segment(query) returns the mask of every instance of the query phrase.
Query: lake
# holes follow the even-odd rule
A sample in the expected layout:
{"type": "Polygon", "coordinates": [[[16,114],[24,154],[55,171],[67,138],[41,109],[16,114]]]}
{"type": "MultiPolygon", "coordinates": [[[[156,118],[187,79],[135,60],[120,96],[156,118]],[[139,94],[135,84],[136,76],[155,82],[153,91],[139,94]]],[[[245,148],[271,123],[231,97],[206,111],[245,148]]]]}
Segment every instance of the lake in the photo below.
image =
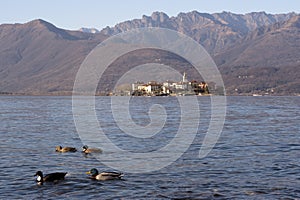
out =
{"type": "MultiPolygon", "coordinates": [[[[75,126],[72,109],[72,97],[24,96],[0,96],[0,111],[1,115],[0,128],[1,161],[0,166],[0,199],[149,199],[300,199],[300,97],[227,97],[227,111],[225,123],[220,137],[211,152],[204,158],[199,159],[199,152],[211,117],[210,104],[210,97],[196,97],[200,105],[200,119],[197,133],[190,146],[173,162],[158,170],[141,173],[124,172],[123,180],[105,181],[94,181],[88,178],[85,172],[96,167],[99,171],[116,170],[105,164],[105,160],[113,152],[100,146],[103,150],[102,154],[95,157],[91,155],[83,155],[80,150],[83,145],[82,139],[75,126]],[[68,172],[65,180],[55,184],[36,185],[34,174],[38,170],[42,170],[45,174],[59,171],[68,172]],[[58,153],[54,150],[56,145],[75,147],[80,151],[74,153],[58,153]]],[[[130,103],[131,122],[140,126],[151,124],[153,120],[159,126],[163,125],[162,129],[158,130],[157,134],[150,137],[137,137],[125,135],[123,130],[115,124],[113,114],[109,111],[110,97],[96,97],[96,115],[101,125],[101,129],[114,144],[125,151],[135,153],[151,153],[162,148],[172,141],[180,125],[181,113],[177,97],[133,97],[130,103]],[[156,115],[148,116],[152,105],[160,105],[166,109],[163,113],[166,121],[161,124],[159,120],[155,120],[156,115]]],[[[139,162],[145,168],[152,162],[159,162],[167,155],[163,155],[139,162]]],[[[124,126],[133,124],[123,120],[121,112],[119,117],[124,126]]],[[[114,166],[122,165],[122,157],[118,160],[114,160],[114,166]]],[[[183,129],[188,136],[193,130],[183,129]]],[[[89,115],[85,119],[88,127],[89,115]]],[[[122,111],[120,104],[116,110],[122,111]]]]}

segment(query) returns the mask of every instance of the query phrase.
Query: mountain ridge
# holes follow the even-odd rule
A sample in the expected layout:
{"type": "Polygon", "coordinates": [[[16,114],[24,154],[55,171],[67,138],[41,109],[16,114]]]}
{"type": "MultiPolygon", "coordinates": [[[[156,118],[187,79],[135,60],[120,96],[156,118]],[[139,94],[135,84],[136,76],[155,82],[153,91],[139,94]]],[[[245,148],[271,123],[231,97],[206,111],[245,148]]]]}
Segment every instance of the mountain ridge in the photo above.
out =
{"type": "Polygon", "coordinates": [[[191,37],[204,46],[209,53],[219,53],[222,49],[230,47],[231,43],[244,37],[253,30],[263,26],[268,26],[280,22],[285,21],[293,16],[297,15],[296,13],[278,14],[268,14],[264,12],[255,12],[243,15],[226,12],[210,14],[206,13],[200,13],[197,11],[192,11],[187,13],[180,13],[175,17],[170,17],[166,14],[162,12],[153,12],[151,16],[143,15],[141,19],[130,20],[117,24],[113,27],[107,27],[101,30],[100,32],[106,35],[113,35],[130,30],[134,28],[153,27],[169,28],[169,29],[181,32],[191,37]],[[214,33],[210,30],[214,28],[214,33]]]}
{"type": "MultiPolygon", "coordinates": [[[[299,15],[295,13],[279,14],[268,14],[264,12],[249,13],[244,15],[225,12],[210,14],[194,11],[187,13],[180,13],[175,17],[170,17],[162,12],[155,12],[150,16],[143,15],[141,19],[128,20],[120,23],[113,27],[106,27],[98,33],[65,30],[57,27],[52,24],[41,19],[34,20],[24,24],[0,24],[0,93],[60,95],[65,94],[71,94],[77,70],[84,59],[94,47],[107,38],[122,31],[127,31],[133,28],[152,27],[160,27],[167,28],[181,32],[191,37],[205,48],[215,60],[223,76],[227,94],[232,95],[259,93],[271,93],[280,95],[289,94],[300,94],[299,73],[300,58],[299,35],[299,15]],[[290,77],[285,77],[286,73],[290,77]]],[[[142,51],[137,53],[132,57],[124,57],[110,73],[113,74],[126,67],[123,63],[133,62],[134,58],[153,58],[160,59],[167,58],[169,65],[180,66],[181,61],[169,54],[142,51]]],[[[106,75],[105,79],[109,83],[114,83],[113,76],[106,75]]]]}

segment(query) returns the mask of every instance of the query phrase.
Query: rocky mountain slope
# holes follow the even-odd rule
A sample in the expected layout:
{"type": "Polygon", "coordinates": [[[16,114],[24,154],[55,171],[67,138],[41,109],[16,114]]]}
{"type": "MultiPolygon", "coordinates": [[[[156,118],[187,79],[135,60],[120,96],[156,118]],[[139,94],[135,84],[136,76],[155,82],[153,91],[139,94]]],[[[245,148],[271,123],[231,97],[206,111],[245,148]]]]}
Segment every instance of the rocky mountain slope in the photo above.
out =
{"type": "MultiPolygon", "coordinates": [[[[170,17],[163,13],[157,11],[150,16],[144,16],[140,19],[123,22],[113,27],[108,27],[95,34],[79,31],[71,31],[60,29],[49,23],[42,20],[36,20],[23,24],[6,24],[0,25],[0,93],[35,94],[71,94],[76,73],[83,60],[94,47],[110,35],[136,28],[145,27],[164,27],[185,33],[203,45],[216,61],[223,76],[226,88],[228,94],[272,93],[277,94],[300,94],[299,67],[300,50],[299,15],[294,13],[271,15],[263,12],[240,15],[226,12],[213,14],[207,14],[194,11],[189,13],[181,13],[174,17],[170,17]]],[[[143,50],[121,58],[114,63],[111,72],[107,73],[104,79],[107,87],[115,83],[114,75],[126,70],[128,66],[144,63],[149,59],[165,60],[168,65],[180,66],[184,64],[183,60],[174,55],[168,53],[148,51],[143,50]]]]}

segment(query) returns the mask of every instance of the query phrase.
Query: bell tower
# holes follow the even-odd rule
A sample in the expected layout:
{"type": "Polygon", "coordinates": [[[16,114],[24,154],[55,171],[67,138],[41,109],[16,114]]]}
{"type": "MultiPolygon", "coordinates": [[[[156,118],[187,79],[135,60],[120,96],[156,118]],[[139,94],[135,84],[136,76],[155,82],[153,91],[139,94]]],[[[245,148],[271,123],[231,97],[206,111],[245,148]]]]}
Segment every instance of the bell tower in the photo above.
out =
{"type": "Polygon", "coordinates": [[[187,82],[186,73],[184,72],[182,77],[182,81],[183,83],[187,82]]]}

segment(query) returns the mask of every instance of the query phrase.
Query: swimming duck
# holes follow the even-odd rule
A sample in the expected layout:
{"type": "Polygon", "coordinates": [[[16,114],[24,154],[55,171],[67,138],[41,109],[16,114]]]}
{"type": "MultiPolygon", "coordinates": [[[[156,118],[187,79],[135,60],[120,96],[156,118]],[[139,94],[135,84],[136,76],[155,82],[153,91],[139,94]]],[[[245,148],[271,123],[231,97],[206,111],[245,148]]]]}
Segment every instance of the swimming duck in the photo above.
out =
{"type": "Polygon", "coordinates": [[[42,175],[44,174],[40,171],[37,171],[35,175],[36,177],[37,175],[37,177],[36,181],[40,184],[43,184],[43,182],[57,182],[59,180],[63,180],[65,176],[68,173],[66,172],[57,172],[48,174],[45,176],[42,175]]]}
{"type": "Polygon", "coordinates": [[[85,144],[82,148],[82,152],[87,154],[90,153],[102,153],[102,150],[97,148],[90,148],[86,145],[85,144]]]}
{"type": "Polygon", "coordinates": [[[55,151],[58,152],[64,153],[65,152],[75,152],[78,150],[76,148],[72,147],[68,147],[56,146],[55,151]]]}
{"type": "Polygon", "coordinates": [[[124,175],[122,173],[114,172],[103,172],[99,173],[97,169],[94,168],[89,171],[85,173],[92,175],[91,176],[90,178],[97,180],[106,181],[104,180],[109,180],[122,179],[120,178],[124,175]]]}

